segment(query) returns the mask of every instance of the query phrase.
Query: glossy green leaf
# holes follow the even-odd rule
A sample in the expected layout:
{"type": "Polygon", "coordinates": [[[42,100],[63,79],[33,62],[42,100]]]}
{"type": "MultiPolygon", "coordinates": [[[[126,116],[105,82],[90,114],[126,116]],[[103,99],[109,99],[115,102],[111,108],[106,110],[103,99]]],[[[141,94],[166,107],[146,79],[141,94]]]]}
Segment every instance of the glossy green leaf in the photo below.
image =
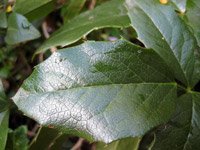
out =
{"type": "Polygon", "coordinates": [[[8,139],[5,150],[28,150],[28,143],[29,141],[27,135],[27,131],[28,131],[26,126],[21,126],[19,127],[13,131],[10,131],[8,135],[8,139]]]}
{"type": "Polygon", "coordinates": [[[6,143],[8,131],[8,127],[9,111],[7,110],[5,110],[5,104],[6,100],[5,95],[3,88],[3,86],[1,80],[0,81],[0,150],[4,150],[6,143]],[[2,111],[3,109],[5,111],[2,111]],[[2,107],[2,110],[1,109],[2,107]]]}
{"type": "Polygon", "coordinates": [[[21,111],[41,124],[46,126],[50,125],[60,129],[64,132],[69,133],[83,137],[89,140],[94,140],[101,141],[108,143],[121,138],[140,136],[144,134],[152,128],[167,121],[171,116],[174,110],[176,97],[176,83],[157,83],[160,82],[167,82],[171,81],[167,76],[167,68],[160,57],[153,51],[149,49],[144,49],[122,40],[115,42],[87,42],[79,46],[55,52],[51,57],[36,67],[32,74],[23,84],[15,96],[13,97],[14,101],[21,111]]]}
{"type": "Polygon", "coordinates": [[[200,127],[200,93],[194,92],[183,95],[178,100],[177,108],[178,106],[177,111],[175,115],[171,121],[162,129],[159,130],[156,135],[156,141],[154,145],[153,149],[158,150],[198,150],[200,146],[200,127]]]}
{"type": "Polygon", "coordinates": [[[186,15],[189,22],[189,23],[193,29],[193,32],[197,39],[197,40],[200,47],[200,1],[198,0],[188,0],[187,3],[187,10],[186,15]]]}
{"type": "Polygon", "coordinates": [[[8,28],[7,33],[5,39],[7,43],[8,44],[12,45],[14,44],[18,44],[18,43],[27,41],[39,38],[40,37],[40,33],[39,32],[25,17],[21,15],[16,13],[13,13],[9,16],[8,21],[8,28]]]}
{"type": "Polygon", "coordinates": [[[107,27],[112,27],[121,28],[129,26],[130,24],[129,18],[128,18],[126,10],[123,5],[123,0],[113,0],[96,7],[94,10],[83,13],[73,19],[69,22],[64,25],[49,38],[37,51],[36,54],[43,52],[49,48],[53,46],[62,46],[62,47],[73,43],[77,41],[91,32],[91,31],[107,27]]]}
{"type": "Polygon", "coordinates": [[[163,5],[157,0],[126,0],[126,4],[128,9],[128,13],[132,23],[132,25],[138,34],[138,38],[144,43],[146,47],[154,49],[165,61],[171,69],[175,75],[176,79],[180,81],[186,85],[193,86],[199,81],[193,76],[199,75],[198,68],[194,67],[196,63],[195,54],[199,48],[197,44],[196,40],[186,24],[178,15],[175,11],[173,6],[169,3],[168,5],[163,5]]]}
{"type": "Polygon", "coordinates": [[[0,28],[6,28],[7,26],[7,17],[5,12],[1,12],[0,10],[0,28]]]}
{"type": "Polygon", "coordinates": [[[62,16],[64,20],[64,22],[67,22],[79,14],[79,13],[83,7],[86,1],[87,0],[77,0],[73,1],[75,0],[70,0],[69,4],[68,4],[62,8],[62,16]]]}
{"type": "Polygon", "coordinates": [[[35,10],[36,9],[37,9],[42,6],[45,5],[50,2],[54,0],[27,0],[29,1],[25,0],[16,0],[13,10],[16,12],[24,15],[29,13],[35,10]]]}
{"type": "Polygon", "coordinates": [[[109,144],[99,143],[101,142],[97,143],[96,149],[99,150],[138,150],[140,142],[141,139],[139,138],[125,138],[127,139],[123,139],[121,140],[115,141],[109,144]]]}

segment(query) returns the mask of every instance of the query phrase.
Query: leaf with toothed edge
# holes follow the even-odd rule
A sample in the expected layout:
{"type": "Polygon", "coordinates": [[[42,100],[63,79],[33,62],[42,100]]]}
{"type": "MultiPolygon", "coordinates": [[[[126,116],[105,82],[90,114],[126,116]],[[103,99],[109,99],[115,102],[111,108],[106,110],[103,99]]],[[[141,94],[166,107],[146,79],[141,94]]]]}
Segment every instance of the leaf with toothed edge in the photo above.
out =
{"type": "Polygon", "coordinates": [[[176,96],[176,83],[168,83],[174,81],[170,74],[168,68],[159,56],[152,50],[139,47],[123,40],[115,42],[87,42],[79,46],[61,50],[52,54],[52,56],[36,67],[32,74],[23,84],[13,99],[17,106],[28,116],[34,119],[44,126],[52,126],[64,132],[80,136],[92,141],[101,141],[108,143],[122,138],[140,136],[144,134],[149,130],[158,125],[167,122],[174,111],[176,96]]]}

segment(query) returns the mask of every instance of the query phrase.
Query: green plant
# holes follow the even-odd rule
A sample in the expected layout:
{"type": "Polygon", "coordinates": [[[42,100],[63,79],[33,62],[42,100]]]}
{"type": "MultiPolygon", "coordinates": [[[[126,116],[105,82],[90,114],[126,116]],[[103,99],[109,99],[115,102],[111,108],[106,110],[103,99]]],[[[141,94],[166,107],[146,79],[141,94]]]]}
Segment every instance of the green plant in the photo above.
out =
{"type": "MultiPolygon", "coordinates": [[[[155,0],[112,0],[104,3],[91,10],[80,13],[86,1],[76,1],[71,1],[57,7],[62,10],[64,24],[55,32],[39,46],[34,54],[33,59],[40,55],[48,57],[45,61],[36,66],[32,73],[24,82],[12,98],[19,110],[29,117],[35,120],[42,126],[30,144],[29,149],[48,148],[59,149],[62,136],[66,134],[81,137],[91,142],[97,142],[96,149],[164,149],[168,150],[185,149],[198,150],[200,145],[200,73],[200,0],[173,0],[169,1],[155,0]],[[123,31],[115,33],[121,38],[113,42],[109,41],[85,41],[86,37],[93,40],[92,31],[107,28],[119,28],[123,31]],[[42,143],[38,140],[48,132],[51,136],[42,143]],[[49,56],[48,49],[54,52],[49,56]],[[49,131],[46,127],[55,128],[49,131]]],[[[29,22],[41,18],[53,10],[52,6],[55,1],[51,0],[37,1],[39,2],[19,0],[14,5],[12,13],[8,15],[8,21],[4,10],[0,16],[1,20],[0,27],[8,29],[2,29],[2,35],[6,39],[2,44],[5,49],[9,44],[13,48],[27,46],[23,42],[37,39],[40,35],[39,31],[29,22]],[[22,4],[26,4],[23,8],[22,4]]],[[[6,141],[8,130],[9,109],[13,104],[8,104],[1,84],[0,86],[0,133],[0,145],[6,146],[6,141]]],[[[12,132],[12,137],[21,130],[12,132]]],[[[27,145],[26,139],[22,144],[27,145]]],[[[37,20],[35,25],[40,24],[37,20]]]]}

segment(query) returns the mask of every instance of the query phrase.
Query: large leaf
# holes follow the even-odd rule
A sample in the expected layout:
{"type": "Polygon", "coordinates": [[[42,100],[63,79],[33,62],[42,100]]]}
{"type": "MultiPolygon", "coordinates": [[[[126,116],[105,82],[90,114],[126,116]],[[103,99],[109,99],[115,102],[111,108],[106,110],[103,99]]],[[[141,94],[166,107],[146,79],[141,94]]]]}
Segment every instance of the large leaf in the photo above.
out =
{"type": "MultiPolygon", "coordinates": [[[[0,150],[4,150],[6,143],[8,131],[8,122],[9,114],[8,110],[2,111],[1,109],[0,112],[0,143],[1,147],[0,145],[0,150]]],[[[3,86],[1,80],[0,81],[0,110],[1,108],[5,109],[5,105],[6,101],[5,94],[3,90],[3,86]]]]}
{"type": "Polygon", "coordinates": [[[176,79],[180,81],[186,85],[194,86],[198,81],[195,76],[198,74],[197,68],[193,66],[195,66],[195,54],[198,48],[196,40],[186,24],[178,15],[175,11],[173,6],[169,4],[170,5],[165,5],[161,4],[158,0],[126,0],[126,4],[127,6],[130,19],[131,19],[132,25],[138,34],[138,38],[144,43],[146,47],[154,49],[165,61],[174,73],[176,79]]]}
{"type": "Polygon", "coordinates": [[[164,129],[158,131],[156,141],[154,145],[153,149],[158,150],[172,150],[170,149],[177,150],[195,150],[199,149],[200,145],[199,140],[200,142],[200,93],[195,92],[193,93],[189,93],[182,96],[178,99],[178,103],[177,106],[178,108],[176,114],[170,122],[170,123],[165,126],[164,129]]]}
{"type": "Polygon", "coordinates": [[[123,0],[112,0],[94,9],[94,10],[83,13],[73,19],[69,22],[64,25],[57,31],[39,48],[36,53],[44,52],[44,51],[53,46],[62,46],[62,47],[73,43],[77,41],[92,31],[98,29],[106,27],[113,27],[120,28],[129,26],[130,24],[129,18],[128,18],[126,10],[123,5],[123,0]]]}
{"type": "Polygon", "coordinates": [[[187,10],[186,15],[189,22],[189,23],[193,29],[193,33],[194,33],[198,41],[199,47],[200,45],[200,1],[198,0],[188,0],[187,3],[187,10]]]}
{"type": "Polygon", "coordinates": [[[33,118],[41,124],[46,126],[51,125],[65,132],[81,136],[90,140],[95,140],[102,141],[106,143],[122,138],[142,135],[152,128],[167,121],[171,116],[174,110],[176,95],[176,84],[172,83],[157,83],[160,82],[166,82],[170,81],[167,76],[167,68],[160,57],[156,53],[151,50],[135,46],[125,41],[119,41],[114,43],[108,42],[89,42],[73,48],[65,49],[55,53],[48,59],[35,68],[33,73],[24,83],[13,99],[17,106],[28,116],[33,118]]]}
{"type": "Polygon", "coordinates": [[[29,22],[25,17],[17,13],[13,13],[9,16],[8,21],[8,28],[7,33],[5,39],[7,43],[8,44],[12,45],[14,44],[18,44],[18,43],[27,41],[39,38],[40,36],[40,34],[38,30],[30,23],[29,22]]]}

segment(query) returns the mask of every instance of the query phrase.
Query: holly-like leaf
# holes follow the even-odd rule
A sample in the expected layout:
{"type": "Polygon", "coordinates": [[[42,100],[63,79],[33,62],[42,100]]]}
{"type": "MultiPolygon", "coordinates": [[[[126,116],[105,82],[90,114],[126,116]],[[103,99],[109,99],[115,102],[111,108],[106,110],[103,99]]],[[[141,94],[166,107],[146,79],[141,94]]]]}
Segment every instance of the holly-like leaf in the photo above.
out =
{"type": "Polygon", "coordinates": [[[181,150],[179,149],[186,150],[195,150],[199,149],[200,145],[199,140],[200,142],[200,93],[198,92],[191,92],[193,93],[189,93],[182,96],[178,99],[177,110],[176,114],[173,118],[164,128],[157,131],[157,133],[155,143],[153,149],[158,150],[172,150],[170,149],[177,150],[181,150]]]}
{"type": "Polygon", "coordinates": [[[87,42],[79,46],[55,52],[51,57],[36,67],[32,74],[23,84],[17,93],[13,98],[17,106],[29,117],[33,118],[41,124],[47,126],[53,126],[65,132],[73,134],[92,140],[102,141],[108,143],[121,138],[140,136],[144,134],[152,128],[167,121],[171,116],[175,108],[176,92],[176,83],[163,83],[172,81],[168,76],[167,67],[160,57],[152,50],[139,47],[125,41],[121,40],[116,42],[87,42]]]}
{"type": "Polygon", "coordinates": [[[38,30],[23,16],[17,13],[13,13],[9,16],[8,21],[8,28],[7,33],[5,39],[7,43],[8,44],[12,45],[14,44],[18,44],[18,43],[27,41],[39,38],[40,36],[40,34],[38,30]]]}
{"type": "Polygon", "coordinates": [[[3,88],[3,86],[1,80],[0,81],[0,143],[1,147],[0,145],[0,150],[4,150],[6,144],[8,131],[8,126],[9,112],[6,108],[5,106],[7,106],[4,104],[8,104],[6,102],[5,94],[3,88]]]}
{"type": "Polygon", "coordinates": [[[158,0],[126,0],[126,4],[128,11],[128,13],[132,23],[132,25],[138,34],[138,38],[144,43],[146,47],[154,49],[164,60],[172,70],[177,80],[181,81],[184,84],[192,87],[200,80],[195,78],[198,73],[198,68],[194,67],[196,63],[195,54],[199,48],[195,38],[189,29],[187,25],[178,15],[175,11],[171,3],[165,5],[160,3],[158,0]]]}
{"type": "Polygon", "coordinates": [[[126,27],[130,25],[130,21],[127,15],[127,11],[123,5],[123,0],[113,0],[108,2],[107,2],[95,8],[94,10],[83,13],[73,19],[69,22],[65,24],[48,39],[36,52],[36,54],[46,51],[49,48],[53,46],[62,46],[62,47],[73,43],[77,41],[88,34],[94,30],[101,29],[99,28],[112,27],[121,28],[126,27]]]}

